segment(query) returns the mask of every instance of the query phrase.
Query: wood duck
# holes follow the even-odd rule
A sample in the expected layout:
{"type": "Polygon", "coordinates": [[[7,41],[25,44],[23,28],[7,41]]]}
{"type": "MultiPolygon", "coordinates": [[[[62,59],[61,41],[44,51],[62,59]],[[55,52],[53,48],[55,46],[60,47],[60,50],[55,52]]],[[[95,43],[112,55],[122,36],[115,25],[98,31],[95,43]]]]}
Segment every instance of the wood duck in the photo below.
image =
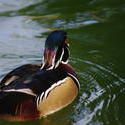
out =
{"type": "Polygon", "coordinates": [[[40,118],[51,114],[65,107],[71,103],[76,97],[78,93],[80,87],[79,82],[76,76],[76,74],[72,67],[68,64],[69,54],[69,46],[67,40],[67,36],[66,32],[62,31],[53,31],[46,39],[43,59],[43,63],[41,65],[29,64],[24,65],[17,68],[12,71],[5,76],[2,80],[0,84],[0,119],[2,119],[10,121],[23,121],[39,119],[40,118]]]}

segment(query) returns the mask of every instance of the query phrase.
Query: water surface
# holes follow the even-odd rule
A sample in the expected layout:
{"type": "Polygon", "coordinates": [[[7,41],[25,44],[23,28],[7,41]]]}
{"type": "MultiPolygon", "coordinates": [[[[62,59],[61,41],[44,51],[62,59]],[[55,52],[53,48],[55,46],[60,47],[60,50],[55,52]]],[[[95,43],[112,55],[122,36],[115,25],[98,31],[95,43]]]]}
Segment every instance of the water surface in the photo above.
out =
{"type": "Polygon", "coordinates": [[[0,79],[8,72],[18,66],[29,63],[41,63],[43,52],[44,42],[46,37],[49,32],[56,29],[60,29],[64,30],[68,33],[69,41],[71,48],[71,55],[70,62],[73,66],[77,72],[81,85],[80,93],[77,99],[71,105],[64,109],[46,118],[43,118],[39,120],[22,123],[18,122],[14,123],[4,121],[0,121],[0,124],[11,125],[11,124],[16,125],[66,125],[125,125],[125,118],[124,120],[125,113],[125,66],[124,68],[125,60],[125,39],[124,35],[125,31],[125,1],[123,0],[77,0],[50,0],[0,0],[0,79]]]}

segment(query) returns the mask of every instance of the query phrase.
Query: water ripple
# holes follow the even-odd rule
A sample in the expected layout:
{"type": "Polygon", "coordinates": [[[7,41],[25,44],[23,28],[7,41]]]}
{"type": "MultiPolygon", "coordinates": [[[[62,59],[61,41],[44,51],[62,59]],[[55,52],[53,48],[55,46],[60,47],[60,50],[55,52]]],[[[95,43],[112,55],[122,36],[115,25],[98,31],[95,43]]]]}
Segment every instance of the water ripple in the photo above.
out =
{"type": "Polygon", "coordinates": [[[68,29],[77,28],[81,26],[85,26],[95,24],[100,22],[97,20],[87,20],[82,22],[78,22],[72,21],[68,23],[68,22],[60,20],[58,20],[53,24],[55,28],[56,26],[58,28],[59,27],[66,29],[68,29]],[[61,27],[61,26],[62,26],[63,27],[61,27]]]}
{"type": "Polygon", "coordinates": [[[103,71],[104,72],[106,72],[113,76],[117,78],[120,82],[125,83],[125,79],[122,78],[115,73],[109,70],[102,66],[95,63],[91,62],[87,60],[77,59],[79,61],[93,66],[103,71]]]}
{"type": "Polygon", "coordinates": [[[125,84],[125,79],[121,78],[119,75],[108,69],[98,64],[91,62],[90,61],[77,58],[78,59],[74,58],[73,61],[75,64],[79,63],[79,66],[82,62],[83,68],[78,73],[78,74],[80,78],[81,85],[80,96],[78,104],[75,107],[76,114],[74,116],[74,125],[98,125],[102,125],[103,121],[105,124],[109,124],[110,122],[109,117],[111,114],[111,112],[115,112],[114,113],[112,116],[117,123],[120,124],[120,120],[118,113],[120,106],[121,105],[117,102],[120,100],[123,98],[124,98],[124,96],[120,97],[125,93],[125,89],[124,82],[125,84]],[[100,118],[101,120],[103,116],[104,122],[103,119],[100,123],[99,118],[100,118]],[[88,65],[86,69],[86,64],[88,65]],[[96,119],[98,116],[98,120],[96,119]]]}

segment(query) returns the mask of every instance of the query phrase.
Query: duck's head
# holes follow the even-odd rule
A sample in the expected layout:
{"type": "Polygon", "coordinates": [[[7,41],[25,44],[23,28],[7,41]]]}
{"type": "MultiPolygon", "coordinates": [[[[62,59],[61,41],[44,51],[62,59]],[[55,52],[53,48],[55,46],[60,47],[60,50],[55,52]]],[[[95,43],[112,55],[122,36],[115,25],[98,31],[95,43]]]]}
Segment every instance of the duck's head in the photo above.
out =
{"type": "Polygon", "coordinates": [[[53,31],[47,38],[45,44],[44,57],[43,64],[41,69],[46,69],[48,70],[53,69],[58,67],[60,63],[64,63],[64,64],[68,63],[69,53],[69,46],[67,40],[67,33],[63,31],[53,31]]]}

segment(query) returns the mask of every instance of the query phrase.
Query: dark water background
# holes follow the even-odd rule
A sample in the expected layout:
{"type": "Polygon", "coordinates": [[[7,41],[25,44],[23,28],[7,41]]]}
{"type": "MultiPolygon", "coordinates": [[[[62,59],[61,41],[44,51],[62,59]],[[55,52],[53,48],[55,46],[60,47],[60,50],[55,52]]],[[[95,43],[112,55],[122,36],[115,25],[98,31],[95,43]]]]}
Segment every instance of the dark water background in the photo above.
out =
{"type": "Polygon", "coordinates": [[[26,122],[22,123],[18,122],[17,123],[2,121],[0,121],[0,125],[69,125],[125,125],[125,55],[125,0],[0,0],[0,79],[7,73],[18,66],[29,63],[41,63],[43,52],[44,42],[46,37],[49,32],[55,29],[62,29],[68,32],[68,35],[71,48],[71,55],[70,62],[76,70],[78,74],[81,85],[81,89],[78,97],[73,104],[62,110],[46,118],[34,121],[26,122]]]}

